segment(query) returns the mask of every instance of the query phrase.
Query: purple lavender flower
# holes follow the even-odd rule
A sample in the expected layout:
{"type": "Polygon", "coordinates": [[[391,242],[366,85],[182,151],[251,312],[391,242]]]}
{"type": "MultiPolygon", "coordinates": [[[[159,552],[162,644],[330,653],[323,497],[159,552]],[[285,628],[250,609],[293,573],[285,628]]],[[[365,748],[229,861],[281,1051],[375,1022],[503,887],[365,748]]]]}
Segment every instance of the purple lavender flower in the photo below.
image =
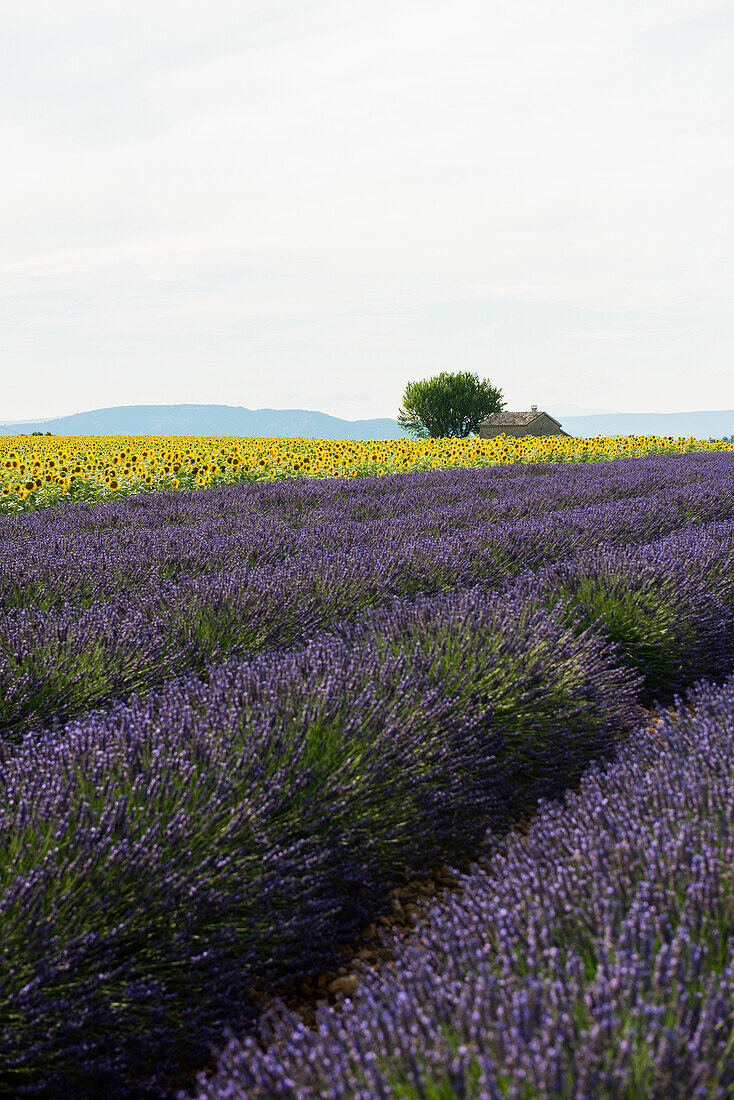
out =
{"type": "Polygon", "coordinates": [[[342,1011],[320,1008],[316,1033],[282,1008],[261,1022],[260,1036],[231,1037],[212,1080],[201,1078],[196,1100],[346,1097],[532,1098],[663,1100],[731,1096],[734,1087],[734,978],[731,869],[734,855],[734,677],[721,689],[701,684],[673,715],[661,711],[659,727],[637,731],[611,765],[590,767],[577,792],[541,807],[526,838],[511,833],[484,866],[463,877],[464,894],[434,908],[412,942],[395,941],[397,973],[363,978],[352,1001],[342,1011]]]}

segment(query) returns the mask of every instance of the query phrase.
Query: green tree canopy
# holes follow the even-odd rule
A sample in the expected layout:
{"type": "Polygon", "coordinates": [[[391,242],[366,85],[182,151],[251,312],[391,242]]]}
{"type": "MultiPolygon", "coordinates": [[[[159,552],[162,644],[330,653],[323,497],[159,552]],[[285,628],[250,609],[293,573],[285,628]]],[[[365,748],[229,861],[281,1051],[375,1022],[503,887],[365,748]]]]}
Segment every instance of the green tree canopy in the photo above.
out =
{"type": "Polygon", "coordinates": [[[408,383],[403,396],[403,403],[397,418],[398,424],[409,433],[420,438],[455,437],[464,438],[477,431],[480,423],[487,415],[501,410],[504,406],[502,391],[494,387],[489,380],[482,380],[475,374],[468,372],[442,372],[434,377],[420,381],[408,383]]]}

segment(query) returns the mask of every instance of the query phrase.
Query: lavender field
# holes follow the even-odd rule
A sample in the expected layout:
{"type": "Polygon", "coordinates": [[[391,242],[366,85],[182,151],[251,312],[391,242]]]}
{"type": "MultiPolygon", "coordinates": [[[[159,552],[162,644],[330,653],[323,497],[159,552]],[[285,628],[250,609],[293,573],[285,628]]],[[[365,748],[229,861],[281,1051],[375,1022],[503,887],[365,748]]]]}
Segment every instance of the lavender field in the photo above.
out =
{"type": "Polygon", "coordinates": [[[280,1097],[409,1098],[477,1097],[492,1100],[579,1098],[722,1098],[734,1094],[734,971],[731,948],[734,902],[734,677],[722,688],[700,686],[686,706],[663,716],[661,725],[622,747],[613,765],[588,769],[579,792],[541,808],[527,838],[512,833],[485,864],[463,879],[464,896],[436,909],[413,942],[396,941],[397,974],[365,979],[350,1012],[320,1010],[318,1035],[286,1012],[274,1012],[260,1025],[268,1050],[252,1038],[232,1039],[222,1056],[217,1076],[202,1086],[197,1100],[280,1097]]]}
{"type": "Polygon", "coordinates": [[[60,1097],[175,1097],[182,1066],[205,1065],[231,1036],[216,1073],[179,1094],[221,1100],[227,1097],[724,1097],[734,1090],[731,859],[734,626],[734,454],[696,453],[593,464],[454,469],[368,479],[234,485],[0,518],[0,1044],[0,1095],[60,1097]],[[324,1010],[318,1036],[287,1014],[263,1020],[253,990],[334,965],[334,951],[379,914],[389,889],[442,863],[478,859],[488,830],[497,843],[493,861],[467,876],[465,893],[402,946],[396,974],[362,982],[348,1011],[324,1010]],[[645,708],[668,703],[702,678],[725,685],[705,688],[652,731],[645,708]],[[542,803],[527,839],[506,832],[525,807],[542,803]]]}

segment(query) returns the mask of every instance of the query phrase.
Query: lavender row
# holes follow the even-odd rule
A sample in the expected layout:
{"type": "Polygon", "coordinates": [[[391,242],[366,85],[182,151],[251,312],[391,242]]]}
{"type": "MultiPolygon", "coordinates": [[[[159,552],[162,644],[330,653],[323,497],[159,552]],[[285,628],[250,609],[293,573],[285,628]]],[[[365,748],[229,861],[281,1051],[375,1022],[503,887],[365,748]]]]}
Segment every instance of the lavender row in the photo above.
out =
{"type": "Polygon", "coordinates": [[[198,1100],[282,1099],[384,1100],[437,1097],[470,1100],[695,1100],[713,1100],[734,1095],[734,885],[734,678],[720,689],[702,684],[673,715],[663,713],[659,728],[639,731],[607,768],[591,767],[577,792],[540,810],[526,838],[511,834],[486,867],[464,878],[464,896],[434,909],[413,943],[396,943],[397,974],[364,978],[352,1003],[343,1013],[320,1009],[317,1032],[308,1031],[296,1016],[276,1012],[263,1027],[260,1044],[250,1037],[228,1043],[215,1078],[200,1085],[198,1100]]]}
{"type": "Polygon", "coordinates": [[[672,503],[680,497],[681,523],[701,520],[702,500],[709,499],[704,519],[724,518],[712,512],[714,497],[725,508],[730,502],[732,455],[693,455],[628,460],[596,466],[548,466],[439,471],[347,482],[300,481],[285,484],[228,486],[197,493],[144,495],[100,506],[78,505],[0,520],[0,607],[24,606],[43,609],[70,602],[83,607],[106,601],[136,587],[210,573],[283,563],[320,549],[358,553],[398,546],[401,542],[475,529],[479,525],[499,527],[516,519],[624,501],[669,495],[672,503]]]}
{"type": "Polygon", "coordinates": [[[514,586],[520,592],[525,584],[530,595],[541,585],[549,608],[561,597],[584,624],[598,626],[609,640],[619,645],[626,664],[643,676],[642,700],[647,703],[683,690],[697,678],[726,676],[732,669],[734,647],[734,522],[682,530],[645,546],[605,547],[527,573],[514,586]]]}
{"type": "Polygon", "coordinates": [[[4,930],[0,968],[0,1092],[20,1095],[166,1096],[172,1065],[203,1058],[227,1023],[245,1025],[256,1017],[250,988],[333,962],[333,944],[347,939],[374,916],[375,904],[408,864],[419,870],[473,849],[488,821],[499,827],[529,799],[563,786],[590,758],[604,753],[634,721],[637,680],[594,632],[578,633],[563,606],[546,610],[542,593],[493,596],[477,591],[383,611],[360,637],[320,637],[298,652],[223,664],[202,681],[182,678],[149,697],[29,739],[0,766],[0,922],[4,930]]]}
{"type": "Polygon", "coordinates": [[[728,487],[717,494],[694,486],[647,498],[579,508],[439,536],[402,539],[353,550],[316,550],[274,567],[236,570],[147,585],[113,602],[97,604],[86,610],[67,605],[52,611],[10,608],[0,619],[0,728],[8,738],[58,717],[71,718],[91,709],[231,655],[294,646],[333,623],[353,621],[369,610],[399,599],[476,586],[496,588],[526,570],[595,550],[600,544],[621,546],[653,539],[680,526],[680,522],[731,516],[734,500],[728,487]]]}
{"type": "Polygon", "coordinates": [[[572,569],[561,565],[495,593],[478,590],[396,603],[290,653],[270,653],[209,668],[206,681],[185,676],[149,696],[29,738],[4,760],[0,774],[0,835],[9,838],[0,862],[0,917],[6,938],[0,1015],[6,1066],[0,1089],[51,1093],[109,1091],[111,1095],[165,1095],[170,1065],[202,1057],[225,1023],[252,1024],[251,986],[333,964],[332,950],[374,915],[374,905],[406,865],[417,871],[471,853],[488,823],[499,831],[526,802],[561,792],[591,759],[606,756],[635,721],[641,691],[679,682],[688,663],[731,668],[734,655],[732,524],[677,534],[651,547],[602,551],[572,569]]]}

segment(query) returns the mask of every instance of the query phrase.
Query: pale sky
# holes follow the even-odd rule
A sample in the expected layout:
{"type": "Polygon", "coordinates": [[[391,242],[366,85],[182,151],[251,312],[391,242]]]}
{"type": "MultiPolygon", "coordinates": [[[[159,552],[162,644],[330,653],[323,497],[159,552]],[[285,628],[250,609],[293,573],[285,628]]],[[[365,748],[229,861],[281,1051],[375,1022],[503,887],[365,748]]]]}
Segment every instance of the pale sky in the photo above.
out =
{"type": "Polygon", "coordinates": [[[127,404],[206,403],[319,410],[352,419],[396,415],[406,382],[445,370],[473,370],[502,388],[509,409],[572,403],[631,412],[734,408],[734,4],[687,0],[241,0],[6,0],[0,28],[0,422],[127,404]]]}

